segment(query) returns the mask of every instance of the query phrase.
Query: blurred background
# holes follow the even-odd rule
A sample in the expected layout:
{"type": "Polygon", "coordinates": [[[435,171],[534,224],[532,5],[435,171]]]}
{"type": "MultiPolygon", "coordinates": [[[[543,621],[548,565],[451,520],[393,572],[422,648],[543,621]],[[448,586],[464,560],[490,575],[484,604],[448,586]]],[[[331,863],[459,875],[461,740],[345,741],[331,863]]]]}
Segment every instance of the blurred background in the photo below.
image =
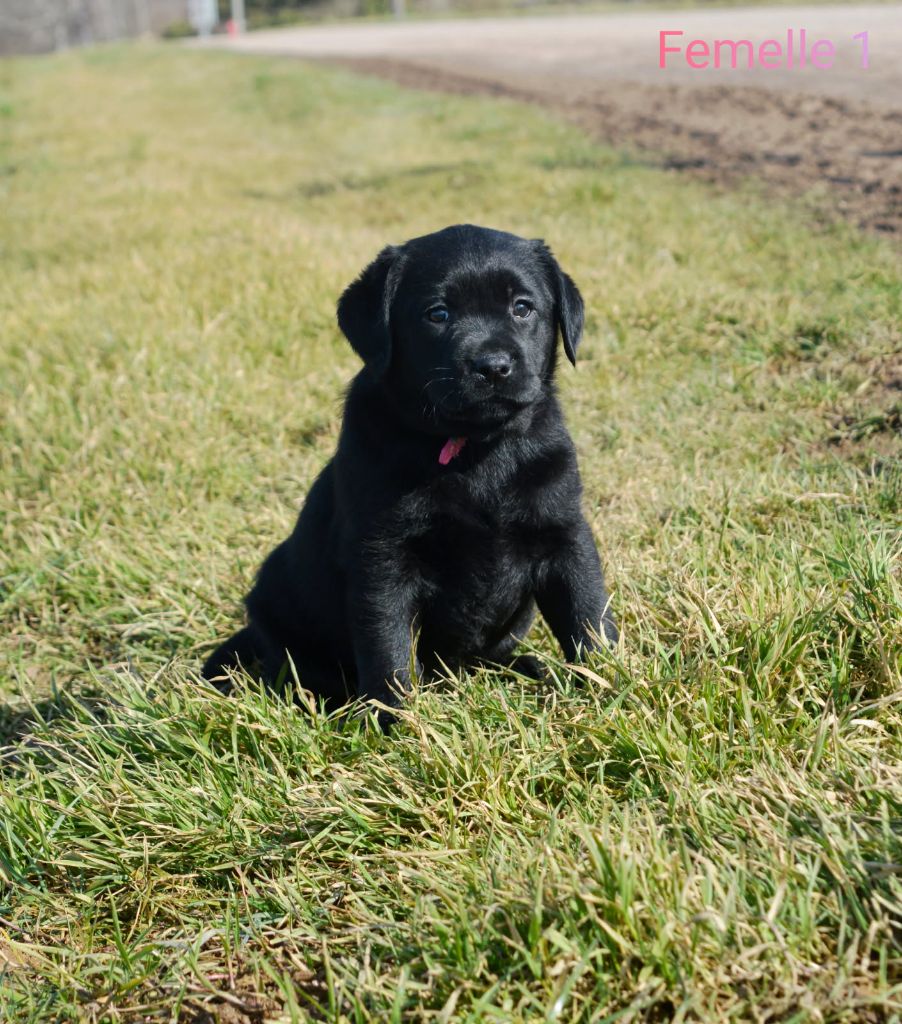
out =
{"type": "Polygon", "coordinates": [[[530,8],[550,5],[547,0],[1,0],[0,5],[0,54],[42,53],[78,45],[129,38],[150,33],[172,38],[218,30],[225,31],[229,21],[243,21],[251,29],[292,23],[301,19],[345,17],[391,13],[399,14],[406,10],[425,12],[493,10],[506,7],[530,8]]]}

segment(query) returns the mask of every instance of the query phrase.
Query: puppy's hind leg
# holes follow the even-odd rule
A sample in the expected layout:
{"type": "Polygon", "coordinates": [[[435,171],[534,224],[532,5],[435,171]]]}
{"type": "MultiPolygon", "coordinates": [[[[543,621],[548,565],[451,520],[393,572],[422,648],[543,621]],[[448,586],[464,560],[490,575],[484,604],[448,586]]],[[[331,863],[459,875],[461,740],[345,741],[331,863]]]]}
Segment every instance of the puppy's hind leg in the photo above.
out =
{"type": "Polygon", "coordinates": [[[202,669],[202,676],[216,687],[220,692],[227,693],[231,690],[231,683],[226,670],[241,668],[249,669],[260,660],[260,653],[258,639],[252,626],[247,626],[236,633],[217,648],[207,659],[202,669]]]}

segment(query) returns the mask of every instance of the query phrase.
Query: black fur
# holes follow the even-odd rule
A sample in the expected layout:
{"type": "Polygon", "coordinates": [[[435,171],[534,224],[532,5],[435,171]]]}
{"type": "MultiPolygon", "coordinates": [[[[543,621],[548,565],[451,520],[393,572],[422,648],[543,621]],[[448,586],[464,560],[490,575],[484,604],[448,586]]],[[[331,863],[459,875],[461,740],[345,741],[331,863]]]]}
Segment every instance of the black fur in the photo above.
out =
{"type": "MultiPolygon", "coordinates": [[[[343,294],[338,305],[338,324],[365,364],[349,388],[337,451],[311,488],[293,533],[268,556],[246,601],[249,625],[220,647],[203,666],[206,679],[217,679],[230,666],[260,661],[264,678],[275,682],[290,656],[303,686],[335,705],[355,696],[397,706],[413,672],[485,662],[511,664],[518,639],[528,631],[537,604],[568,658],[617,636],[592,535],[580,507],[581,490],[575,451],[562,417],[553,382],[558,332],[568,358],[574,362],[583,327],[583,300],[543,242],[463,224],[386,249],[343,294]],[[444,466],[438,458],[451,438],[467,438],[462,450],[444,466]]],[[[516,667],[536,674],[535,662],[520,658],[516,667]]]]}

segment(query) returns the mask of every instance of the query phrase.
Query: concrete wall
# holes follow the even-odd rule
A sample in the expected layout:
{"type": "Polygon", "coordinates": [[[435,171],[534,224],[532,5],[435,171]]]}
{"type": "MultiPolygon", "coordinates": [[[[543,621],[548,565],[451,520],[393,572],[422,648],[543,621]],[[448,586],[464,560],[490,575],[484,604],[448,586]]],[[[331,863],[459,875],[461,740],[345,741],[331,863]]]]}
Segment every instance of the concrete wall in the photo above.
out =
{"type": "Polygon", "coordinates": [[[174,22],[187,19],[188,0],[0,0],[0,55],[46,52],[67,47],[139,35],[148,32],[158,32],[174,22]]]}

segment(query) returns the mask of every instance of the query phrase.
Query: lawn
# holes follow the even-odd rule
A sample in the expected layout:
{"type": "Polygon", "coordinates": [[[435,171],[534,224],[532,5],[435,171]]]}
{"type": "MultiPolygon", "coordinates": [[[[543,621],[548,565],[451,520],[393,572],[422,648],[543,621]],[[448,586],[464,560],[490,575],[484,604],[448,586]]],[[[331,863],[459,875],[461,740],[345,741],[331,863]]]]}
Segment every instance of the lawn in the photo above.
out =
{"type": "Polygon", "coordinates": [[[0,696],[0,1019],[14,1021],[373,1022],[898,1021],[902,1012],[902,269],[898,248],[767,202],[751,188],[722,195],[598,147],[575,130],[516,102],[437,97],[294,62],[196,53],[142,45],[0,64],[0,696]],[[529,639],[552,673],[546,685],[487,670],[420,689],[389,738],[363,719],[330,720],[247,686],[227,699],[197,679],[201,656],[241,620],[240,600],[262,555],[283,536],[336,439],[343,389],[358,363],[334,325],[336,296],[381,246],[461,220],[547,238],[588,299],[588,329],[577,370],[562,366],[560,384],[623,634],[621,649],[571,671],[540,625],[529,639]]]}

